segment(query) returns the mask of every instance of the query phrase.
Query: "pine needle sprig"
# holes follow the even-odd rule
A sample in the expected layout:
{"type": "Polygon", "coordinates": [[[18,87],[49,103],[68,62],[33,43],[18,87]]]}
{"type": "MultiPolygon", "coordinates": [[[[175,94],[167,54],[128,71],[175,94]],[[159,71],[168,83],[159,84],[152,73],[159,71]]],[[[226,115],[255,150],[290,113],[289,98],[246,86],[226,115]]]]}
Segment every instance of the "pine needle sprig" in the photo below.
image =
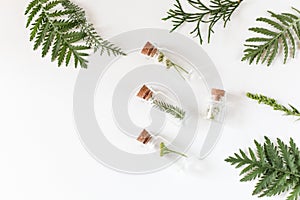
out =
{"type": "Polygon", "coordinates": [[[277,144],[272,143],[268,137],[265,137],[265,141],[263,145],[254,140],[256,149],[249,148],[249,156],[245,152],[241,150],[233,155],[224,160],[237,168],[243,168],[239,175],[242,176],[241,182],[252,181],[258,179],[258,181],[252,194],[253,195],[259,195],[259,197],[269,196],[274,196],[290,191],[289,196],[285,199],[290,200],[297,200],[300,195],[300,153],[298,148],[291,137],[289,146],[279,139],[277,139],[277,144]]]}
{"type": "Polygon", "coordinates": [[[176,106],[174,106],[163,101],[155,99],[156,100],[152,100],[154,101],[152,102],[155,107],[160,110],[166,113],[170,114],[176,118],[180,119],[181,121],[185,116],[185,111],[180,108],[176,106]]]}
{"type": "Polygon", "coordinates": [[[160,156],[162,157],[170,153],[172,153],[185,157],[186,157],[188,156],[184,154],[176,151],[172,150],[166,146],[162,141],[160,144],[160,156]]]}
{"type": "MultiPolygon", "coordinates": [[[[246,95],[249,98],[255,100],[260,104],[264,104],[269,106],[276,110],[284,112],[284,115],[291,116],[293,116],[300,117],[300,112],[293,106],[289,104],[289,107],[287,107],[278,103],[277,102],[275,99],[259,94],[253,94],[248,92],[246,95]]],[[[299,117],[298,121],[300,119],[299,117]]]]}
{"type": "Polygon", "coordinates": [[[202,30],[201,25],[204,24],[209,24],[208,31],[208,37],[207,41],[210,42],[211,34],[215,32],[213,29],[215,24],[219,21],[223,21],[223,25],[225,29],[227,23],[238,6],[240,5],[241,1],[219,0],[210,0],[211,5],[207,6],[199,0],[188,0],[189,5],[198,10],[198,12],[192,13],[184,11],[181,4],[179,0],[176,0],[176,4],[174,4],[175,9],[170,9],[167,13],[167,17],[161,19],[165,21],[169,20],[173,23],[173,27],[170,32],[172,32],[177,29],[186,22],[187,23],[191,23],[195,24],[195,28],[189,33],[199,38],[200,44],[204,43],[203,42],[202,30]]]}
{"type": "Polygon", "coordinates": [[[295,8],[292,8],[296,14],[290,13],[285,13],[277,14],[273,12],[269,11],[268,12],[271,16],[271,18],[260,17],[255,20],[271,26],[272,30],[267,28],[259,27],[255,27],[248,29],[251,31],[261,35],[247,39],[245,45],[244,55],[241,61],[248,61],[250,65],[255,61],[257,65],[260,61],[261,64],[267,63],[267,67],[271,65],[280,51],[278,50],[283,49],[283,54],[284,58],[283,63],[286,64],[289,54],[294,59],[297,47],[297,43],[300,39],[300,11],[295,8]]]}
{"type": "Polygon", "coordinates": [[[28,18],[27,19],[26,27],[30,29],[30,41],[34,41],[34,50],[35,50],[42,46],[42,57],[45,57],[51,49],[51,60],[53,61],[58,60],[58,66],[60,66],[64,63],[68,66],[70,62],[71,58],[73,58],[75,67],[79,65],[84,68],[86,68],[88,63],[87,58],[91,49],[97,50],[101,48],[101,55],[105,50],[109,55],[111,52],[115,55],[124,55],[120,48],[116,47],[112,44],[102,39],[97,33],[92,24],[88,23],[83,9],[68,0],[32,0],[26,8],[25,14],[28,18]]]}

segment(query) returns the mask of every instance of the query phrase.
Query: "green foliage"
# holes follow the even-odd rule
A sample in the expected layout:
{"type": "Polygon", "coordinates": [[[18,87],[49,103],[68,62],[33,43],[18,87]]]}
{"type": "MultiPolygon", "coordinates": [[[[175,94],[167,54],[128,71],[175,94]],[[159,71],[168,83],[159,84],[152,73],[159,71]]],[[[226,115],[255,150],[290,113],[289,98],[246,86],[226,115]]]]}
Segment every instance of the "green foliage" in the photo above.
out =
{"type": "Polygon", "coordinates": [[[189,5],[198,10],[197,12],[193,13],[185,12],[183,9],[181,4],[179,0],[176,0],[176,4],[174,4],[175,9],[171,9],[166,13],[169,15],[161,20],[171,20],[173,24],[173,29],[172,27],[171,32],[175,30],[179,27],[186,22],[195,24],[195,28],[189,33],[194,35],[199,38],[201,44],[203,43],[203,39],[201,31],[201,24],[209,24],[208,31],[208,44],[210,41],[211,33],[215,33],[213,29],[215,24],[219,21],[223,21],[224,28],[229,20],[231,16],[236,9],[240,4],[241,1],[219,0],[210,0],[211,5],[207,6],[199,0],[188,0],[189,5]]]}
{"type": "Polygon", "coordinates": [[[189,73],[186,69],[170,60],[171,59],[166,58],[165,54],[161,52],[159,52],[158,58],[158,62],[163,63],[165,64],[163,65],[165,65],[167,69],[174,68],[180,76],[184,79],[185,79],[182,73],[188,74],[189,73]]]}
{"type": "Polygon", "coordinates": [[[26,9],[25,14],[28,17],[26,27],[30,29],[30,41],[34,41],[34,50],[35,50],[42,46],[42,57],[46,56],[51,49],[51,60],[53,61],[58,60],[58,67],[65,63],[67,67],[72,57],[76,68],[79,65],[84,68],[88,67],[86,58],[89,54],[89,50],[94,49],[94,51],[100,50],[101,55],[106,51],[110,56],[111,52],[114,55],[125,55],[120,48],[117,47],[107,41],[102,39],[97,33],[92,24],[88,23],[83,9],[68,0],[32,0],[26,9]]]}
{"type": "Polygon", "coordinates": [[[263,63],[267,62],[267,66],[270,66],[276,57],[279,53],[281,48],[284,56],[284,64],[285,64],[289,55],[294,58],[297,47],[297,43],[300,39],[300,11],[295,8],[292,8],[297,14],[287,13],[276,14],[270,11],[268,11],[272,18],[267,18],[261,17],[256,19],[256,21],[262,22],[271,26],[273,30],[266,28],[257,27],[251,28],[249,30],[256,33],[260,34],[262,36],[253,37],[246,40],[244,55],[241,61],[248,61],[250,65],[255,61],[257,65],[260,61],[263,65],[263,63]]]}
{"type": "Polygon", "coordinates": [[[248,93],[246,94],[248,98],[255,100],[260,104],[264,104],[269,106],[273,108],[275,110],[281,111],[285,113],[284,115],[291,116],[295,116],[300,117],[300,112],[293,106],[289,104],[289,108],[286,107],[286,106],[276,103],[278,102],[274,99],[260,94],[256,94],[248,93]]]}
{"type": "Polygon", "coordinates": [[[243,168],[240,174],[242,176],[241,182],[245,182],[259,179],[252,194],[253,195],[259,195],[259,197],[268,196],[273,196],[278,195],[284,192],[290,191],[290,193],[286,200],[297,200],[300,195],[300,153],[298,148],[291,137],[289,144],[289,146],[287,145],[279,139],[277,139],[277,144],[272,143],[268,137],[265,137],[265,143],[261,144],[255,141],[256,150],[249,148],[249,156],[243,151],[241,150],[233,155],[224,160],[237,168],[243,168]]]}
{"type": "Polygon", "coordinates": [[[160,144],[160,156],[162,157],[166,155],[167,154],[172,153],[177,154],[184,157],[188,157],[184,154],[170,149],[162,142],[160,144]]]}
{"type": "Polygon", "coordinates": [[[164,102],[160,100],[155,99],[152,103],[153,103],[156,108],[166,113],[168,113],[181,120],[185,117],[185,111],[178,107],[164,102]]]}

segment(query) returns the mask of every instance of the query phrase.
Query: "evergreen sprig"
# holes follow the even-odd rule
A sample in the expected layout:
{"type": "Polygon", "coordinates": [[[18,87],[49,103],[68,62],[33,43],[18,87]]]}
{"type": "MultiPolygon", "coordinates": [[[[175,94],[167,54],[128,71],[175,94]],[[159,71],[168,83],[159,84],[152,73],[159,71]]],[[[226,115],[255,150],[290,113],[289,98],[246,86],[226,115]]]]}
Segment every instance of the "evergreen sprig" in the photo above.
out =
{"type": "Polygon", "coordinates": [[[204,24],[209,24],[208,31],[208,43],[210,42],[211,34],[215,32],[213,29],[215,24],[219,21],[223,21],[224,29],[228,21],[230,21],[230,18],[238,6],[240,5],[241,1],[219,0],[211,0],[209,6],[207,6],[199,0],[188,0],[189,5],[198,10],[198,12],[192,13],[184,11],[181,4],[179,0],[176,0],[176,4],[174,4],[175,9],[170,9],[167,13],[168,16],[161,20],[170,20],[173,24],[173,28],[171,29],[171,33],[185,23],[191,23],[195,24],[195,28],[189,33],[199,38],[200,44],[203,44],[203,39],[201,25],[204,24]]]}
{"type": "Polygon", "coordinates": [[[162,142],[160,144],[160,156],[162,157],[170,153],[172,153],[185,157],[186,157],[188,156],[184,154],[170,149],[162,142]]]}
{"type": "Polygon", "coordinates": [[[242,176],[241,182],[254,181],[252,180],[259,179],[252,194],[253,195],[259,195],[259,197],[268,196],[273,196],[290,191],[287,200],[297,200],[300,195],[300,153],[298,148],[291,137],[289,146],[279,139],[277,139],[277,144],[272,143],[268,137],[265,137],[265,143],[261,144],[255,141],[256,150],[249,148],[249,156],[245,152],[241,150],[233,155],[224,160],[237,168],[243,168],[239,175],[242,176]]]}
{"type": "Polygon", "coordinates": [[[185,116],[185,111],[180,108],[176,106],[174,106],[163,101],[155,99],[156,100],[152,100],[154,101],[152,102],[155,107],[160,110],[166,113],[168,113],[175,117],[176,118],[180,119],[181,121],[185,116]]]}
{"type": "Polygon", "coordinates": [[[281,111],[285,113],[284,115],[291,116],[295,116],[300,117],[300,112],[293,106],[289,104],[289,108],[283,105],[276,103],[278,102],[274,99],[260,94],[253,94],[248,92],[246,95],[249,98],[255,100],[260,104],[264,104],[269,106],[273,108],[275,110],[281,111]]]}
{"type": "Polygon", "coordinates": [[[292,8],[296,14],[290,13],[285,13],[277,14],[273,12],[268,11],[271,16],[271,18],[260,17],[255,20],[261,22],[262,22],[271,26],[273,30],[267,28],[259,27],[255,27],[248,29],[251,31],[260,34],[261,36],[252,37],[246,40],[244,55],[241,61],[248,61],[250,65],[255,61],[257,65],[259,62],[263,64],[263,63],[267,62],[267,66],[270,66],[278,54],[280,49],[283,49],[284,61],[283,59],[284,64],[285,64],[289,55],[294,59],[297,47],[297,43],[300,39],[300,11],[295,8],[292,8]]]}
{"type": "Polygon", "coordinates": [[[58,60],[58,67],[65,63],[67,67],[71,59],[73,56],[75,68],[79,65],[86,69],[88,61],[85,59],[89,54],[89,50],[94,49],[94,51],[101,50],[100,54],[102,55],[105,50],[108,54],[119,55],[125,55],[120,48],[101,38],[96,31],[91,23],[88,22],[84,10],[75,4],[68,0],[32,0],[27,7],[25,13],[28,17],[26,27],[30,29],[30,41],[34,41],[34,50],[35,50],[42,46],[42,57],[45,57],[51,49],[51,60],[53,61],[58,60]]]}

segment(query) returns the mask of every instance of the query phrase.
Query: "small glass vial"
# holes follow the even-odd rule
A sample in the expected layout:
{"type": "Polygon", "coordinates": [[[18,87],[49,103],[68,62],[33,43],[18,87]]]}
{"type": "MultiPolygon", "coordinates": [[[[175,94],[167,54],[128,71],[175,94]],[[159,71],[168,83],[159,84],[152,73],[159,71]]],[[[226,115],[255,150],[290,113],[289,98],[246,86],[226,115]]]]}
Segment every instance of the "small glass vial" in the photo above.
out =
{"type": "Polygon", "coordinates": [[[201,160],[199,160],[196,156],[183,154],[184,153],[179,152],[175,146],[170,144],[167,140],[159,136],[155,136],[151,135],[148,131],[144,129],[140,134],[137,139],[138,141],[142,143],[148,148],[151,150],[155,150],[155,151],[159,152],[160,157],[168,157],[166,158],[175,160],[180,155],[181,159],[175,162],[176,165],[179,170],[191,174],[196,174],[202,171],[202,167],[201,160]],[[164,148],[166,149],[161,149],[164,148]]]}
{"type": "Polygon", "coordinates": [[[164,53],[151,43],[149,42],[147,42],[141,51],[141,53],[154,59],[159,63],[163,64],[166,68],[167,69],[173,68],[184,80],[189,79],[191,74],[191,71],[188,70],[181,66],[177,64],[167,57],[164,53]]]}
{"type": "Polygon", "coordinates": [[[172,116],[176,119],[174,122],[176,124],[180,124],[180,121],[184,119],[185,115],[186,114],[184,110],[177,106],[172,105],[175,104],[173,100],[172,100],[161,92],[155,92],[145,85],[143,85],[140,89],[138,93],[137,92],[137,97],[138,97],[148,102],[153,106],[158,109],[172,116]],[[167,102],[172,102],[171,104],[167,102]]]}
{"type": "Polygon", "coordinates": [[[151,135],[148,131],[144,129],[140,134],[137,139],[140,142],[147,146],[149,149],[157,151],[160,151],[160,145],[161,143],[168,144],[169,142],[165,139],[159,136],[155,136],[151,135]]]}
{"type": "Polygon", "coordinates": [[[222,122],[224,118],[225,114],[225,91],[220,89],[213,88],[211,91],[211,97],[208,108],[207,107],[206,119],[213,120],[217,122],[222,122]]]}

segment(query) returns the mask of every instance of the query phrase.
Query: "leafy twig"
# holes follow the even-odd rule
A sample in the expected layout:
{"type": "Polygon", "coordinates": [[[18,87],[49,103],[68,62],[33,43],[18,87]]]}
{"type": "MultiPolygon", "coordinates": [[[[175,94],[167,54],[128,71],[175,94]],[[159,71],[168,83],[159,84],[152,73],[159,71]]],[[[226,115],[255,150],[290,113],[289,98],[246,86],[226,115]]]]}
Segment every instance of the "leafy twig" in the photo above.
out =
{"type": "Polygon", "coordinates": [[[278,14],[268,11],[272,18],[267,18],[261,17],[256,19],[256,21],[262,22],[270,25],[274,30],[258,27],[250,28],[249,30],[256,33],[263,35],[261,36],[253,37],[246,40],[244,55],[241,61],[247,61],[251,64],[256,60],[257,65],[260,61],[263,65],[263,63],[267,62],[267,66],[271,65],[278,53],[280,48],[284,49],[283,50],[284,60],[284,64],[285,64],[289,55],[294,58],[296,50],[296,44],[300,39],[300,11],[295,8],[291,8],[296,12],[296,15],[291,13],[284,13],[278,14]]]}
{"type": "Polygon", "coordinates": [[[162,157],[166,155],[166,154],[173,153],[177,154],[184,157],[186,157],[188,156],[184,154],[170,149],[162,142],[160,144],[160,156],[162,157]]]}
{"type": "Polygon", "coordinates": [[[241,1],[219,0],[211,0],[211,5],[207,6],[200,1],[202,0],[188,0],[188,3],[194,8],[198,10],[198,12],[194,13],[185,12],[183,9],[181,4],[179,0],[176,0],[176,4],[174,4],[175,9],[171,9],[166,13],[169,15],[161,20],[171,20],[173,24],[173,29],[172,27],[171,32],[175,30],[179,27],[186,22],[189,23],[193,23],[196,27],[189,33],[195,35],[195,37],[199,37],[200,44],[204,43],[201,31],[201,25],[204,23],[209,24],[208,31],[208,44],[210,41],[211,33],[215,33],[213,29],[215,24],[219,21],[223,21],[224,27],[226,27],[226,25],[233,13],[240,4],[241,1]]]}
{"type": "Polygon", "coordinates": [[[162,111],[170,114],[174,116],[174,117],[182,120],[185,116],[185,111],[178,107],[164,102],[160,100],[154,99],[152,103],[153,103],[155,107],[162,111]]]}
{"type": "Polygon", "coordinates": [[[258,179],[258,183],[256,185],[252,195],[259,195],[259,197],[268,196],[273,196],[278,195],[284,192],[291,191],[286,200],[297,200],[300,195],[300,153],[298,148],[291,137],[289,144],[289,146],[287,145],[279,139],[277,139],[277,145],[271,142],[269,138],[265,136],[265,143],[261,144],[255,141],[256,150],[249,148],[249,156],[247,156],[245,152],[241,150],[233,156],[228,157],[225,161],[239,168],[243,167],[240,175],[244,177],[239,181],[246,182],[258,179]],[[257,152],[256,156],[254,152],[257,152]]]}
{"type": "Polygon", "coordinates": [[[86,68],[88,62],[86,58],[89,54],[86,52],[92,48],[96,50],[101,49],[101,55],[105,49],[109,55],[110,51],[115,55],[124,55],[120,48],[116,47],[108,42],[103,40],[97,33],[93,27],[93,25],[87,22],[84,10],[68,0],[32,0],[29,4],[25,12],[28,17],[26,28],[30,27],[30,41],[34,40],[34,50],[35,50],[42,46],[42,57],[46,56],[52,48],[51,61],[58,60],[58,66],[61,66],[64,61],[67,67],[71,59],[73,56],[75,68],[79,63],[81,67],[86,68]]]}
{"type": "Polygon", "coordinates": [[[183,71],[186,74],[190,73],[189,72],[181,66],[177,64],[170,60],[171,59],[166,58],[165,54],[161,52],[159,52],[158,57],[158,62],[162,63],[163,61],[165,64],[167,69],[170,69],[172,66],[184,80],[185,79],[182,74],[183,71]]]}
{"type": "Polygon", "coordinates": [[[88,22],[86,18],[85,11],[77,5],[73,3],[69,0],[63,0],[62,3],[65,9],[70,10],[74,11],[73,12],[69,14],[70,20],[71,19],[78,22],[78,25],[81,30],[86,33],[86,38],[85,36],[84,40],[89,47],[94,48],[94,52],[98,51],[99,49],[101,55],[105,52],[109,55],[112,53],[114,56],[119,55],[127,55],[120,49],[122,48],[117,47],[113,44],[99,36],[92,24],[88,22]]]}
{"type": "Polygon", "coordinates": [[[300,117],[300,112],[293,106],[289,104],[290,109],[285,106],[277,103],[278,102],[274,99],[260,94],[256,94],[248,93],[246,94],[248,98],[258,101],[259,104],[263,104],[267,105],[271,107],[275,110],[281,111],[285,113],[285,115],[291,116],[295,116],[300,117]]]}

